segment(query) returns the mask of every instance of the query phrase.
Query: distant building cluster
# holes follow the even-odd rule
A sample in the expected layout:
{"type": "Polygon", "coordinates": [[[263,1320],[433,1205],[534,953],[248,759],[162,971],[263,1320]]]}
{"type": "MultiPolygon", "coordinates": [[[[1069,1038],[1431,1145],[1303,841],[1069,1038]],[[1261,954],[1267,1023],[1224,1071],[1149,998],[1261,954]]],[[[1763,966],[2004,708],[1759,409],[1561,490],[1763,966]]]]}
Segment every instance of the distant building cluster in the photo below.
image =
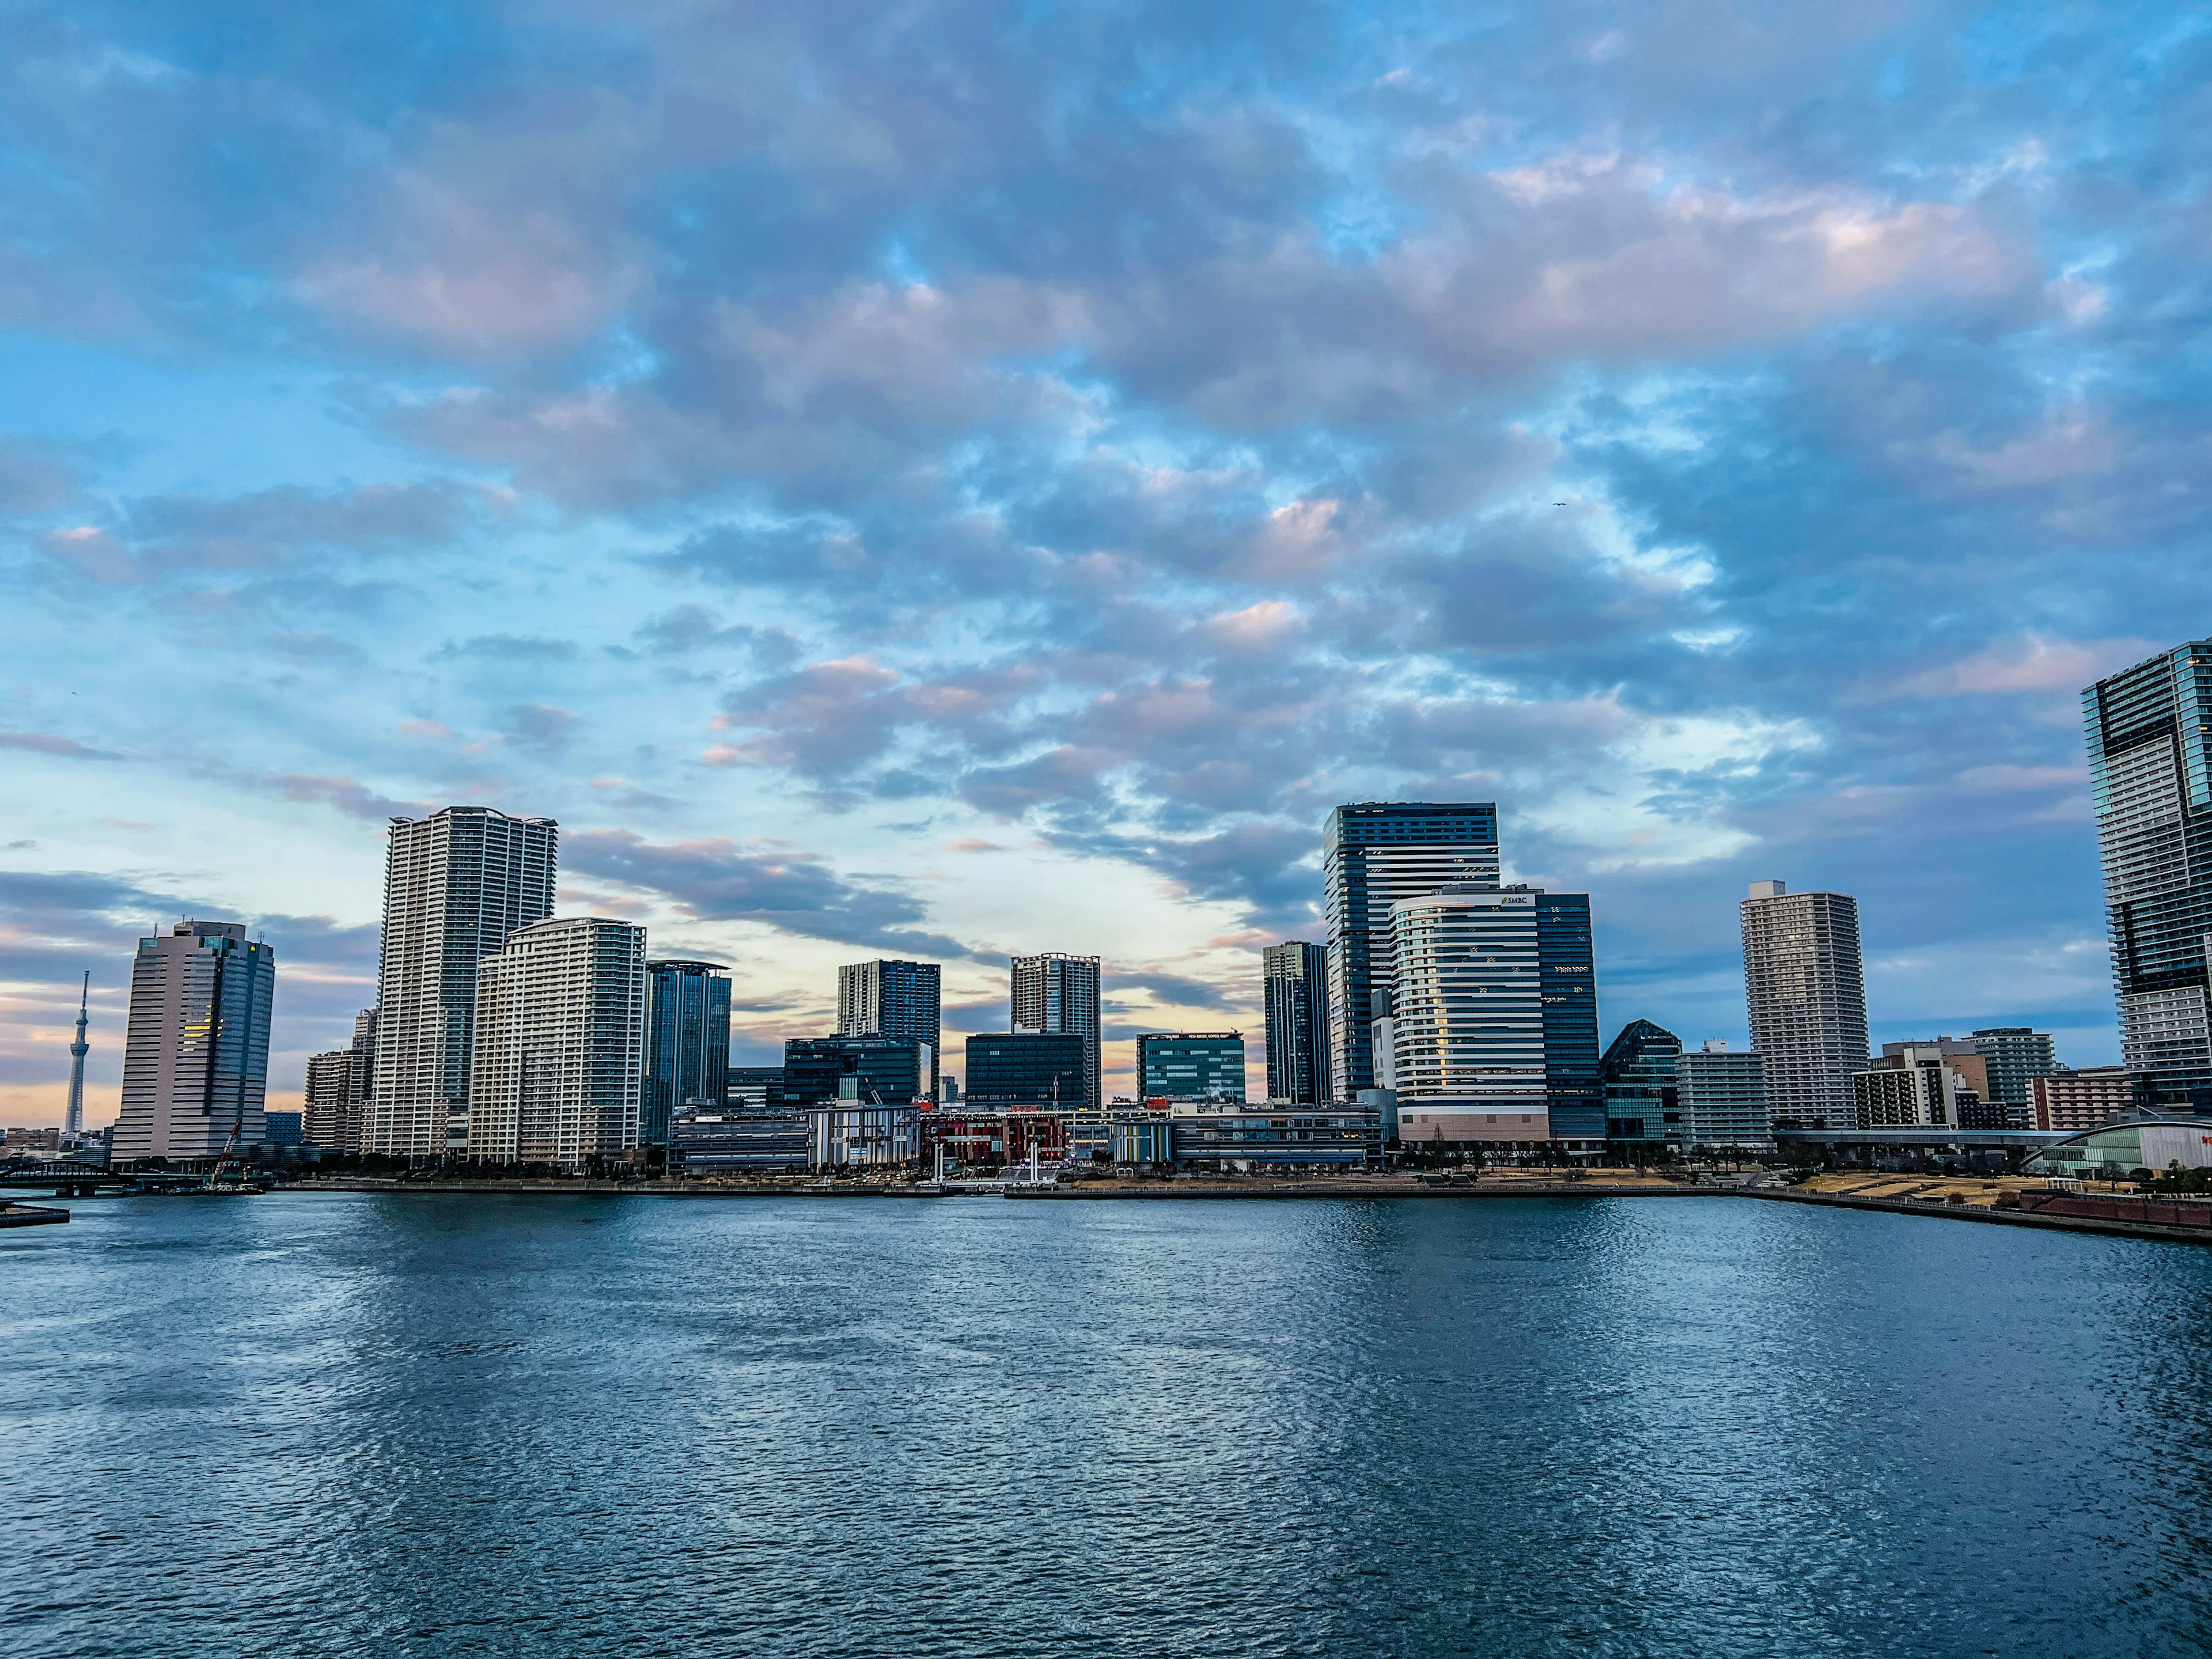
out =
{"type": "Polygon", "coordinates": [[[309,1060],[300,1114],[264,1109],[275,954],[237,922],[184,919],[140,941],[132,968],[120,1115],[104,1137],[81,1129],[86,1016],[81,995],[65,1129],[7,1131],[10,1152],[63,1152],[100,1140],[117,1161],[210,1160],[244,1146],[574,1168],[615,1161],[721,1171],[927,1161],[998,1166],[1029,1159],[1332,1165],[1402,1151],[1514,1156],[1763,1154],[1784,1137],[2075,1134],[2131,1114],[2212,1110],[2212,641],[2191,641],[2083,692],[2124,1055],[2122,1066],[2069,1071],[2046,1032],[2017,1025],[1870,1045],[1857,903],[1848,895],[1755,881],[1739,908],[1749,1048],[1682,1039],[1647,1018],[1628,1020],[1602,1048],[1589,896],[1505,882],[1494,803],[1355,802],[1334,810],[1322,834],[1324,942],[1289,940],[1261,952],[1267,1099],[1247,1101],[1245,1037],[1236,1030],[1139,1035],[1133,1097],[1109,1101],[1103,1090],[1100,958],[1054,951],[1011,960],[1006,1030],[966,1036],[958,1079],[945,1068],[938,964],[875,959],[840,969],[835,1031],[787,1039],[780,1066],[730,1065],[731,979],[722,963],[652,957],[643,926],[612,918],[553,916],[559,836],[555,821],[463,805],[390,823],[376,1006],[358,1014],[350,1043],[309,1060]]]}

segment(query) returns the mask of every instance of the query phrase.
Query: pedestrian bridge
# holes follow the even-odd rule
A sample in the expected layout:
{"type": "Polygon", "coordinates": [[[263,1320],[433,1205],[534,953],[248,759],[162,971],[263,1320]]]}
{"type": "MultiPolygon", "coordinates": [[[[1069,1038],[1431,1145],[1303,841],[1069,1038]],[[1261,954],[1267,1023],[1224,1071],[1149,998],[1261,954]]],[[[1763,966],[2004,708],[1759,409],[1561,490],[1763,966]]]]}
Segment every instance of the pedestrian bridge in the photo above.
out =
{"type": "Polygon", "coordinates": [[[186,1172],[117,1170],[104,1165],[70,1160],[40,1160],[17,1158],[0,1162],[0,1189],[52,1189],[60,1197],[88,1197],[102,1189],[116,1192],[148,1191],[158,1188],[199,1185],[204,1177],[186,1172]]]}

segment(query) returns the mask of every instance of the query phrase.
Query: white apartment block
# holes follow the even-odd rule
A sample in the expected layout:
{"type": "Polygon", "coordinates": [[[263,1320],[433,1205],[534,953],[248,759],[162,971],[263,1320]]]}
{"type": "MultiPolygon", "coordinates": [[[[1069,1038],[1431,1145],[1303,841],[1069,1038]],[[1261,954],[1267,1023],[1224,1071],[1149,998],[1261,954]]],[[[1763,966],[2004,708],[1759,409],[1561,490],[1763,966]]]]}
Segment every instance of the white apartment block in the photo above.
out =
{"type": "Polygon", "coordinates": [[[594,1157],[614,1157],[639,1144],[648,998],[644,927],[599,917],[544,921],[518,930],[479,969],[467,1151],[471,1157],[501,1161],[578,1165],[594,1157]]]}
{"type": "Polygon", "coordinates": [[[518,817],[485,807],[455,806],[421,818],[391,820],[371,1092],[363,1115],[360,1149],[364,1152],[429,1158],[466,1150],[478,966],[517,930],[550,915],[557,871],[557,824],[549,818],[518,817]]]}

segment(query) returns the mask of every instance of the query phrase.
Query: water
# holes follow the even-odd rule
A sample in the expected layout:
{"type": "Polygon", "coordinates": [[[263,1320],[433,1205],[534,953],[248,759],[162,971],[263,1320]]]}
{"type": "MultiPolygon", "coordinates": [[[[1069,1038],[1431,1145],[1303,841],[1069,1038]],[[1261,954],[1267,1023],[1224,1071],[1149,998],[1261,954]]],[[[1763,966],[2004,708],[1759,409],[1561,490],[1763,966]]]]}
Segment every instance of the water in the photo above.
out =
{"type": "Polygon", "coordinates": [[[276,1194],[255,1200],[81,1201],[70,1226],[0,1233],[6,1290],[0,1395],[0,1650],[11,1659],[149,1655],[2180,1655],[2206,1651],[2212,1476],[2212,1250],[1733,1200],[1036,1204],[990,1200],[738,1201],[276,1194]]]}

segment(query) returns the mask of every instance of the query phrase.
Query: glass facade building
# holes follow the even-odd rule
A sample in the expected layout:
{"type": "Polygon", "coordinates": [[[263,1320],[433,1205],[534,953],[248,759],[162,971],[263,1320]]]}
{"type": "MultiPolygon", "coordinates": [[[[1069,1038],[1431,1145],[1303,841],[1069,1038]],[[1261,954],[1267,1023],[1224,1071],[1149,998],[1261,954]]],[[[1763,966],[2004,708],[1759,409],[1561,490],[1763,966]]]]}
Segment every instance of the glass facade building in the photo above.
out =
{"type": "Polygon", "coordinates": [[[1652,1022],[1638,1019],[1624,1027],[1606,1050],[1601,1062],[1605,1091],[1606,1133],[1607,1140],[1645,1145],[1665,1142],[1680,1126],[1677,1078],[1683,1048],[1679,1037],[1652,1022]]]}
{"type": "Polygon", "coordinates": [[[2155,1098],[2167,1108],[2212,1108],[2212,1011],[2208,1010],[2207,952],[2212,946],[2212,639],[2190,641],[2087,688],[2082,701],[2124,1064],[2149,1077],[2155,1098]]]}
{"type": "Polygon", "coordinates": [[[243,924],[182,920],[162,934],[140,939],[132,969],[120,1108],[113,1129],[112,1156],[118,1160],[208,1158],[218,1156],[234,1133],[242,1146],[264,1139],[264,1112],[275,968],[272,947],[247,939],[243,924]]]}
{"type": "Polygon", "coordinates": [[[1243,1102],[1246,1099],[1245,1045],[1241,1031],[1212,1033],[1146,1033],[1135,1039],[1139,1099],[1161,1097],[1243,1102]]]}
{"type": "MultiPolygon", "coordinates": [[[[1047,953],[1012,958],[1011,971],[1011,1025],[1015,1031],[1077,1036],[1082,1042],[1085,1057],[1080,1104],[1093,1107],[1102,1105],[1100,958],[1047,953]]],[[[974,1078],[969,1079],[969,1097],[974,1099],[974,1078]]]]}
{"type": "Polygon", "coordinates": [[[1085,1107],[1085,1070],[1089,1063],[1086,1044],[1079,1033],[1022,1032],[974,1035],[966,1039],[964,1103],[973,1109],[1051,1108],[1071,1110],[1085,1107]]]}
{"type": "Polygon", "coordinates": [[[1550,1137],[1555,1141],[1597,1143],[1605,1138],[1605,1112],[1590,908],[1588,895],[1534,891],[1550,1137]]]}
{"type": "Polygon", "coordinates": [[[870,1036],[835,1036],[787,1040],[781,1083],[784,1108],[794,1109],[838,1101],[842,1079],[854,1079],[858,1102],[905,1108],[922,1095],[934,1068],[934,1054],[929,1045],[909,1038],[870,1036]]]}
{"type": "Polygon", "coordinates": [[[751,1112],[766,1112],[781,1109],[785,1096],[785,1068],[779,1066],[732,1066],[727,1073],[726,1102],[734,1109],[751,1112]]]}
{"type": "Polygon", "coordinates": [[[1328,1044],[1327,949],[1322,945],[1294,940],[1264,949],[1263,969],[1268,1097],[1272,1099],[1303,1103],[1326,1103],[1333,1099],[1328,1044]]]}
{"type": "Polygon", "coordinates": [[[838,1035],[896,1036],[927,1044],[933,1065],[925,1093],[934,1098],[939,1091],[937,1062],[941,1052],[941,969],[938,964],[901,960],[876,960],[840,967],[838,1035]]]}
{"type": "Polygon", "coordinates": [[[1396,972],[1392,953],[1392,907],[1399,901],[1453,885],[1496,886],[1500,876],[1497,809],[1492,803],[1359,803],[1338,806],[1330,815],[1323,836],[1325,907],[1328,940],[1327,1011],[1331,1089],[1340,1099],[1376,1085],[1372,1030],[1376,1018],[1387,1018],[1396,972]]]}
{"type": "Polygon", "coordinates": [[[726,1104],[728,1075],[730,981],[721,963],[665,960],[647,963],[651,1011],[642,1090],[641,1145],[666,1147],[672,1115],[680,1106],[726,1104]]]}
{"type": "Polygon", "coordinates": [[[1549,1139],[1542,975],[1535,894],[1529,890],[1455,885],[1392,905],[1395,1075],[1401,1116],[1418,1109],[1425,1139],[1478,1142],[1493,1138],[1483,1133],[1498,1113],[1542,1117],[1549,1139]]]}

